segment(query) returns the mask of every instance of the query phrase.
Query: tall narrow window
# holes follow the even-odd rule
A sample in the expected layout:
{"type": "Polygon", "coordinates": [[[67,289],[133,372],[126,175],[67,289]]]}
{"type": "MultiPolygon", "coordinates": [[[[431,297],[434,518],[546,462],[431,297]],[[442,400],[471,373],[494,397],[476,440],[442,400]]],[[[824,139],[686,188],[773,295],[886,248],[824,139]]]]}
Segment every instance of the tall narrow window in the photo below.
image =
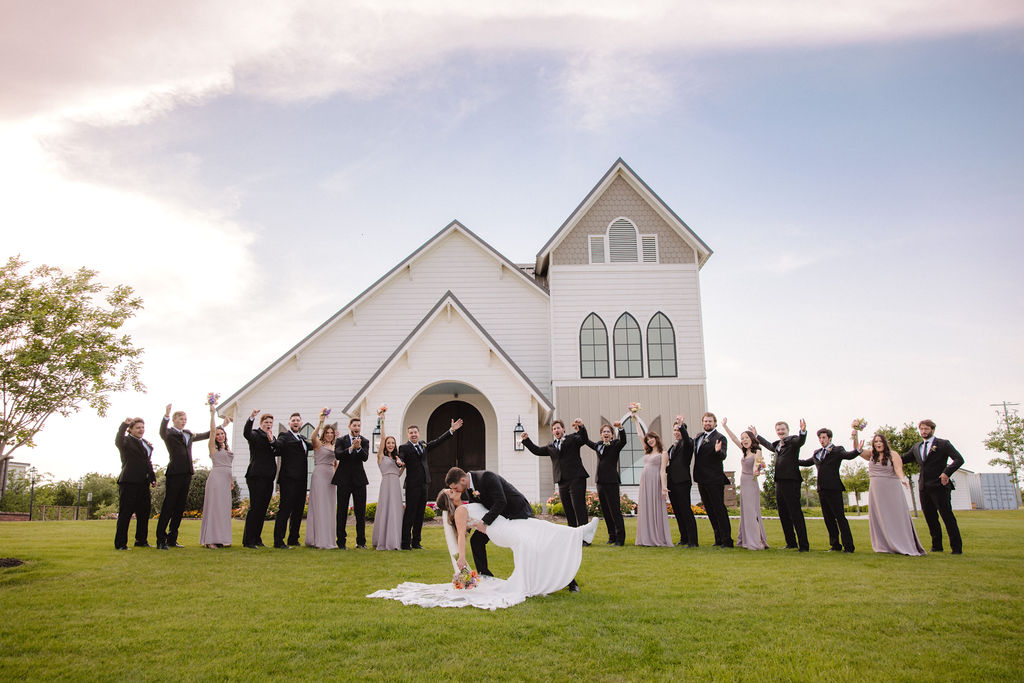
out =
{"type": "Polygon", "coordinates": [[[608,347],[608,337],[606,327],[600,317],[593,313],[584,320],[580,330],[580,358],[581,378],[609,378],[608,347]]]}
{"type": "Polygon", "coordinates": [[[608,229],[609,259],[611,263],[622,262],[637,263],[639,259],[638,240],[638,234],[635,225],[627,219],[619,218],[612,222],[608,229]]]}
{"type": "Polygon", "coordinates": [[[616,377],[643,377],[642,346],[641,333],[638,323],[629,313],[623,313],[616,322],[614,328],[614,345],[615,373],[616,377]]]}
{"type": "Polygon", "coordinates": [[[648,377],[677,377],[676,352],[674,330],[668,318],[659,311],[652,318],[647,329],[648,367],[648,377]]]}
{"type": "Polygon", "coordinates": [[[620,452],[619,459],[621,485],[638,485],[643,467],[644,449],[636,435],[633,416],[622,421],[622,429],[626,431],[627,440],[626,444],[620,452]]]}

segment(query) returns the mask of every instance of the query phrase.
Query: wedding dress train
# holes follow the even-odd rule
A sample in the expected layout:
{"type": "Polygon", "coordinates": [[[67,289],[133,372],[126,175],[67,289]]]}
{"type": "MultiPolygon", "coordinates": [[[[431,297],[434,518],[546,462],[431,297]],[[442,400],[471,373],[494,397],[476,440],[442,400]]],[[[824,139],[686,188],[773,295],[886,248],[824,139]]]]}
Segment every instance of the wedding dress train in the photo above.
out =
{"type": "MultiPolygon", "coordinates": [[[[488,528],[489,541],[495,545],[512,549],[514,569],[508,580],[481,576],[479,585],[472,589],[456,589],[450,581],[443,584],[429,584],[406,582],[393,589],[377,591],[366,597],[395,599],[405,604],[427,607],[462,607],[469,606],[493,610],[517,604],[532,596],[543,595],[565,588],[574,578],[581,564],[583,541],[591,542],[595,534],[599,519],[594,517],[586,526],[572,528],[533,518],[510,520],[500,516],[488,528]]],[[[469,503],[468,510],[470,521],[482,519],[488,510],[478,503],[469,503]]],[[[445,520],[444,527],[450,553],[454,554],[457,550],[454,531],[445,520]]]]}

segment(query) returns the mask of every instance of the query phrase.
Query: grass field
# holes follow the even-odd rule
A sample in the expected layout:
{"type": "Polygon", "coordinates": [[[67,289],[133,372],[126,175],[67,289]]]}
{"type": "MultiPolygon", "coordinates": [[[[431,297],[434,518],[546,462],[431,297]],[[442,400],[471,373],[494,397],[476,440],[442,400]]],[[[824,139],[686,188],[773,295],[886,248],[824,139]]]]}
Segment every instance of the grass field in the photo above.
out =
{"type": "MultiPolygon", "coordinates": [[[[500,611],[409,608],[393,601],[365,599],[367,593],[405,581],[442,582],[451,576],[440,527],[424,530],[425,551],[399,552],[199,548],[199,521],[183,521],[181,542],[197,545],[177,550],[135,549],[121,553],[112,549],[114,522],[0,523],[0,557],[19,557],[26,565],[0,570],[0,680],[219,680],[366,679],[413,680],[850,680],[1024,680],[1024,511],[959,513],[966,554],[912,558],[871,553],[866,520],[853,520],[856,554],[826,553],[827,539],[821,519],[808,520],[812,552],[662,548],[606,548],[603,524],[593,547],[584,550],[580,595],[564,591],[500,611]]],[[[511,572],[511,553],[490,546],[491,567],[499,577],[511,572]]],[[[770,545],[784,546],[778,521],[766,520],[770,545]]],[[[702,518],[699,528],[703,542],[712,537],[709,524],[702,518]]],[[[916,521],[920,536],[928,538],[923,520],[916,521]]],[[[241,522],[235,522],[235,541],[241,538],[241,522]]],[[[626,520],[630,543],[635,522],[626,520]]]]}

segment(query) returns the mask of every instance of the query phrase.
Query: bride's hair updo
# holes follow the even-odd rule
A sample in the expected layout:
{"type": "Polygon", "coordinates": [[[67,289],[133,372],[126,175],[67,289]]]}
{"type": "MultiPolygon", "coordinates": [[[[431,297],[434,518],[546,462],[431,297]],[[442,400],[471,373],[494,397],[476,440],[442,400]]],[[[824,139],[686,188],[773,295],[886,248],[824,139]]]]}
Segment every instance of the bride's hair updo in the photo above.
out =
{"type": "Polygon", "coordinates": [[[448,512],[448,523],[454,528],[456,527],[455,522],[455,512],[458,506],[449,496],[446,489],[442,489],[437,496],[436,503],[438,509],[442,512],[448,512]]]}

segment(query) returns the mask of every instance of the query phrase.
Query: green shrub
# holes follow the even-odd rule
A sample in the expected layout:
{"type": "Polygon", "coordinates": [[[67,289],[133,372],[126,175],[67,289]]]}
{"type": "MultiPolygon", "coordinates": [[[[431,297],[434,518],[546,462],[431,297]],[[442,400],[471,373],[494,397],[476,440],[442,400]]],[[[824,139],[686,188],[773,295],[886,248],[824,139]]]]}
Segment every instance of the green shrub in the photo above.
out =
{"type": "Polygon", "coordinates": [[[377,507],[377,503],[369,503],[366,505],[365,518],[366,520],[372,522],[375,518],[377,507]]]}
{"type": "Polygon", "coordinates": [[[437,516],[433,508],[428,506],[424,510],[424,521],[430,521],[434,520],[437,516]]]}
{"type": "Polygon", "coordinates": [[[548,514],[558,516],[565,516],[565,512],[562,503],[558,502],[548,504],[548,514]]]}
{"type": "Polygon", "coordinates": [[[535,516],[543,513],[543,505],[540,503],[531,503],[531,507],[535,516]]]}

